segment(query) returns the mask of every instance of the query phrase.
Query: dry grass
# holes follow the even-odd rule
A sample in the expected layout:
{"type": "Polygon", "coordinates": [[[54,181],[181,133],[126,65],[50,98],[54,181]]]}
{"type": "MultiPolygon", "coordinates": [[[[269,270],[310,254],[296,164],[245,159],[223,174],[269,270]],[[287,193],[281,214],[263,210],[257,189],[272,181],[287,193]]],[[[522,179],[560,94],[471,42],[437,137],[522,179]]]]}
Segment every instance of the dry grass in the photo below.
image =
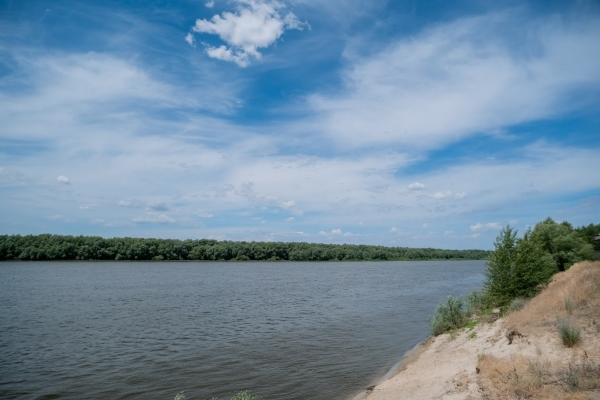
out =
{"type": "Polygon", "coordinates": [[[558,273],[553,277],[552,281],[545,290],[526,304],[525,308],[510,314],[507,318],[507,324],[521,329],[525,331],[538,327],[544,327],[550,324],[556,324],[557,318],[575,317],[570,320],[585,318],[592,321],[595,319],[596,323],[600,323],[600,262],[584,262],[573,265],[568,271],[558,273]],[[570,306],[565,306],[567,298],[570,306]],[[568,307],[571,311],[571,316],[567,310],[568,307]]]}
{"type": "Polygon", "coordinates": [[[567,271],[556,274],[548,287],[519,310],[506,317],[506,326],[508,330],[523,334],[519,354],[503,357],[485,356],[478,359],[479,376],[478,381],[483,399],[546,399],[550,400],[569,399],[600,399],[600,262],[583,262],[573,266],[567,271]],[[559,321],[566,321],[581,332],[580,341],[572,347],[567,347],[560,338],[559,321]]]}

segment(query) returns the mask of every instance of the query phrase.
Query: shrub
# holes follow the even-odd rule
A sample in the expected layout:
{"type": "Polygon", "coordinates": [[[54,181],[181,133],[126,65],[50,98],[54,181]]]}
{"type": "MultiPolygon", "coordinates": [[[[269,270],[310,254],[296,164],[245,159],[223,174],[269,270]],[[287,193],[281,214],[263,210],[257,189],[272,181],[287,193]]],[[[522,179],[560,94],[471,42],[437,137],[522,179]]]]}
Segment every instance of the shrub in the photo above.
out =
{"type": "Polygon", "coordinates": [[[465,301],[466,303],[467,312],[469,315],[475,313],[484,312],[482,311],[491,306],[491,304],[488,292],[484,289],[478,291],[474,291],[466,297],[465,301]]]}
{"type": "Polygon", "coordinates": [[[570,324],[569,320],[563,319],[558,321],[560,335],[563,342],[567,347],[571,347],[579,343],[581,338],[581,334],[580,329],[570,324]]]}
{"type": "Polygon", "coordinates": [[[517,297],[511,301],[509,305],[509,309],[511,312],[516,311],[517,311],[523,308],[526,303],[526,299],[522,297],[517,297]]]}
{"type": "Polygon", "coordinates": [[[448,331],[463,327],[467,321],[467,314],[463,308],[463,300],[459,297],[455,297],[449,296],[446,302],[438,305],[431,320],[431,325],[433,333],[436,336],[448,331]]]}

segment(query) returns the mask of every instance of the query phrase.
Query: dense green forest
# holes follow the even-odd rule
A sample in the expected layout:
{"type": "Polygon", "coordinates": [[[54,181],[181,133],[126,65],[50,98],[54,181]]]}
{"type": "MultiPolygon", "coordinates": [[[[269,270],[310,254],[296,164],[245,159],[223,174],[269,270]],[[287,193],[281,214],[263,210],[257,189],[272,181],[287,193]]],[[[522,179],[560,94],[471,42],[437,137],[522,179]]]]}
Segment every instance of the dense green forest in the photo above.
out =
{"type": "Polygon", "coordinates": [[[242,242],[209,240],[205,239],[197,240],[149,239],[135,238],[107,238],[86,236],[66,236],[43,234],[26,236],[14,235],[0,236],[0,260],[201,260],[246,261],[251,260],[324,261],[409,260],[474,260],[487,258],[489,251],[479,250],[447,250],[428,248],[385,247],[383,246],[318,244],[312,243],[260,242],[242,242]]]}
{"type": "MultiPolygon", "coordinates": [[[[44,234],[40,235],[0,235],[0,260],[179,260],[240,261],[257,260],[318,261],[419,260],[470,260],[487,259],[491,252],[483,250],[448,250],[429,248],[392,247],[361,245],[341,245],[293,242],[246,242],[220,241],[204,239],[196,240],[153,239],[133,238],[106,238],[91,236],[67,236],[44,234]]],[[[592,224],[575,229],[567,222],[558,224],[549,219],[538,227],[536,234],[547,249],[552,251],[560,269],[565,260],[571,257],[564,249],[579,241],[589,243],[596,252],[600,252],[600,244],[592,239],[600,233],[600,224],[592,224]]]]}

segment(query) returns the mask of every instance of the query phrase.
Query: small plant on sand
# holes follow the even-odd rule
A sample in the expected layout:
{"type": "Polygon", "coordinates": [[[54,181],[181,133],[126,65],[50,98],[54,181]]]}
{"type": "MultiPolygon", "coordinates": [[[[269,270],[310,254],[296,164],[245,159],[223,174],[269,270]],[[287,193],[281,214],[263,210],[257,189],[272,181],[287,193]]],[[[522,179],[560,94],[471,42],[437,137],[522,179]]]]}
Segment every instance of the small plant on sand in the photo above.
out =
{"type": "Polygon", "coordinates": [[[559,331],[564,345],[568,347],[572,347],[579,343],[581,339],[581,333],[580,329],[574,326],[566,319],[560,319],[558,322],[559,331]]]}
{"type": "Polygon", "coordinates": [[[459,297],[455,297],[449,296],[446,302],[438,305],[431,320],[431,325],[433,333],[436,336],[445,332],[461,328],[467,323],[467,314],[463,308],[463,300],[459,297]]]}
{"type": "Polygon", "coordinates": [[[525,306],[526,302],[526,299],[522,297],[517,297],[511,301],[508,307],[511,312],[517,311],[521,309],[525,306]]]}
{"type": "Polygon", "coordinates": [[[244,391],[239,393],[238,394],[230,399],[231,400],[262,400],[260,397],[252,395],[248,391],[244,391]]]}

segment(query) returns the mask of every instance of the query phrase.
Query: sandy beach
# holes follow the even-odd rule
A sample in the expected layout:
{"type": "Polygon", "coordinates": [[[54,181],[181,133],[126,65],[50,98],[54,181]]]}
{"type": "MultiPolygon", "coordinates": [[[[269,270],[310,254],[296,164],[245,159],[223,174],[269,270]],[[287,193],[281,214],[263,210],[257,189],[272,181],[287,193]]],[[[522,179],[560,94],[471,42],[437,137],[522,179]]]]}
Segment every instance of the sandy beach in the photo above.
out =
{"type": "Polygon", "coordinates": [[[443,399],[447,400],[474,399],[536,398],[543,399],[600,399],[600,262],[584,262],[576,265],[566,272],[557,274],[545,290],[526,304],[523,309],[510,314],[504,318],[479,322],[476,326],[430,338],[422,343],[409,355],[405,358],[394,376],[371,389],[364,398],[371,400],[443,399]],[[581,342],[573,347],[567,347],[562,342],[557,325],[559,318],[567,318],[581,330],[581,342]],[[565,299],[570,299],[573,305],[572,313],[564,309],[565,299]]]}

